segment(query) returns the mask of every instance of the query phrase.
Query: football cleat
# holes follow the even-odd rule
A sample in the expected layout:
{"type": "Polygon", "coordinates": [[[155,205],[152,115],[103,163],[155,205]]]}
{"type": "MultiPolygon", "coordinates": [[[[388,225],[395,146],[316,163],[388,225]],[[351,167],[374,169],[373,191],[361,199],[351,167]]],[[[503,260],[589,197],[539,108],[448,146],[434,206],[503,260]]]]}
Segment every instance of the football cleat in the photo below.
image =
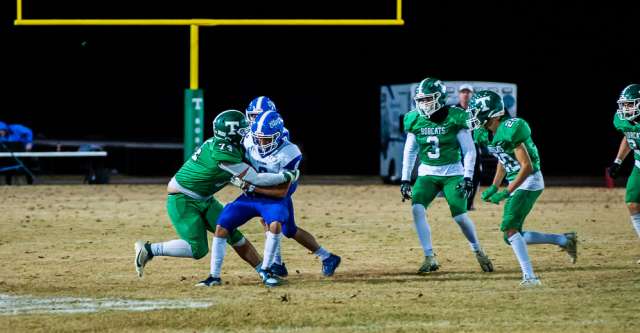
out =
{"type": "Polygon", "coordinates": [[[531,278],[527,277],[526,277],[521,281],[520,286],[520,287],[527,288],[533,288],[542,286],[542,284],[540,280],[536,277],[531,278]]]}
{"type": "Polygon", "coordinates": [[[423,263],[419,269],[417,274],[426,274],[428,273],[437,271],[439,269],[439,265],[435,257],[435,255],[431,256],[425,256],[424,262],[423,263]]]}
{"type": "Polygon", "coordinates": [[[150,249],[150,243],[141,240],[137,240],[134,247],[135,249],[135,259],[134,257],[135,268],[138,275],[141,278],[143,275],[144,268],[147,263],[152,260],[153,256],[150,249]]]}
{"type": "Polygon", "coordinates": [[[282,284],[282,280],[275,276],[269,271],[267,270],[260,269],[257,271],[263,283],[266,287],[274,287],[279,286],[282,284]]]}
{"type": "Polygon", "coordinates": [[[572,263],[575,264],[577,260],[577,252],[578,240],[577,233],[575,232],[569,232],[571,233],[566,233],[564,234],[567,239],[567,242],[564,247],[560,247],[565,251],[566,251],[568,256],[569,256],[572,263]]]}
{"type": "Polygon", "coordinates": [[[341,262],[341,257],[333,254],[332,253],[329,257],[322,261],[322,272],[324,276],[329,277],[333,275],[334,275],[336,269],[337,269],[341,262]]]}
{"type": "Polygon", "coordinates": [[[279,277],[284,278],[288,276],[288,271],[284,262],[281,264],[273,263],[271,267],[270,268],[271,273],[276,276],[279,277]]]}
{"type": "Polygon", "coordinates": [[[477,260],[483,272],[493,272],[494,268],[492,263],[489,257],[481,250],[474,252],[477,260]]]}
{"type": "Polygon", "coordinates": [[[222,284],[221,278],[219,277],[214,277],[210,275],[209,275],[207,279],[201,281],[194,285],[197,287],[206,287],[217,286],[222,284]]]}

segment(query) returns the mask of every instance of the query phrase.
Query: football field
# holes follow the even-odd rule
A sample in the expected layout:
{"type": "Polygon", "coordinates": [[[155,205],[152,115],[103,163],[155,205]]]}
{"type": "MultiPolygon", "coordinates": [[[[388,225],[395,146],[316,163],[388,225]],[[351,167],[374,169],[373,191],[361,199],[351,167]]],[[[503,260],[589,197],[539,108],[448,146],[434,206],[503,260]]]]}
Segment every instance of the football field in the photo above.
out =
{"type": "MultiPolygon", "coordinates": [[[[165,185],[56,186],[0,187],[2,214],[0,221],[0,332],[100,331],[165,332],[420,332],[640,332],[640,245],[623,202],[624,189],[554,187],[546,189],[524,226],[528,229],[556,233],[577,231],[580,242],[578,263],[574,265],[556,246],[529,246],[533,264],[544,286],[536,289],[519,289],[521,273],[511,248],[506,245],[498,228],[502,207],[481,202],[470,215],[477,225],[480,240],[495,266],[495,273],[482,273],[457,225],[453,222],[443,199],[437,199],[428,212],[441,271],[423,277],[415,274],[423,258],[412,224],[409,202],[401,203],[398,186],[366,185],[301,185],[294,197],[297,223],[317,236],[319,243],[344,258],[334,278],[323,278],[319,260],[292,240],[284,239],[282,253],[290,274],[286,286],[270,289],[261,286],[256,273],[228,248],[223,270],[224,286],[202,289],[192,286],[208,274],[210,256],[197,260],[157,257],[147,265],[143,279],[137,279],[133,263],[133,244],[136,239],[159,241],[177,238],[165,212],[165,185]]],[[[252,221],[242,229],[261,254],[265,236],[258,221],[252,221]]],[[[223,202],[231,201],[238,191],[228,187],[216,196],[223,202]]]]}

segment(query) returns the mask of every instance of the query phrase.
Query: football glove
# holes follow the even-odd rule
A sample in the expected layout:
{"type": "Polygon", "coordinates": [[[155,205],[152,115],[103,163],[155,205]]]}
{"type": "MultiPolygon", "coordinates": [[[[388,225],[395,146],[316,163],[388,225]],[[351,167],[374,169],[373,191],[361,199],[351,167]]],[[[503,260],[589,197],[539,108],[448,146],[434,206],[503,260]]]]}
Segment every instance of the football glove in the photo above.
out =
{"type": "Polygon", "coordinates": [[[482,200],[486,202],[489,202],[492,195],[496,193],[498,191],[498,187],[492,184],[492,185],[482,192],[481,197],[482,200]]]}
{"type": "Polygon", "coordinates": [[[614,161],[608,168],[607,171],[610,177],[615,179],[618,175],[621,167],[621,163],[618,163],[618,161],[614,161]]]}
{"type": "Polygon", "coordinates": [[[463,196],[465,198],[469,198],[473,190],[474,186],[471,178],[465,177],[462,182],[459,183],[456,188],[463,196]]]}
{"type": "Polygon", "coordinates": [[[400,190],[402,197],[402,202],[406,201],[404,200],[409,200],[412,198],[412,194],[411,185],[409,181],[402,181],[401,184],[400,190]]]}
{"type": "Polygon", "coordinates": [[[506,189],[492,195],[490,198],[490,202],[495,203],[493,204],[498,204],[503,200],[509,197],[510,194],[508,190],[506,189]]]}
{"type": "Polygon", "coordinates": [[[233,177],[230,182],[232,185],[236,186],[242,190],[245,193],[249,194],[254,192],[256,187],[255,186],[255,185],[249,183],[238,177],[233,177]]]}

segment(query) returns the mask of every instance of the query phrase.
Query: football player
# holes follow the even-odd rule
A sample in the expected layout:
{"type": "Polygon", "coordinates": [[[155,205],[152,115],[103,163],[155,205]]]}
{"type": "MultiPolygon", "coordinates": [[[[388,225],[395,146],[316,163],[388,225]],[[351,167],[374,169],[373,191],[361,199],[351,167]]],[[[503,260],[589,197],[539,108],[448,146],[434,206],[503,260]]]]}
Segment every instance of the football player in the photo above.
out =
{"type": "Polygon", "coordinates": [[[502,221],[500,229],[504,234],[504,241],[511,246],[521,267],[523,279],[520,285],[526,287],[542,285],[534,273],[527,249],[527,244],[554,244],[560,246],[569,256],[574,264],[577,259],[577,236],[575,232],[571,232],[563,234],[547,234],[538,232],[522,230],[524,222],[544,188],[544,182],[540,167],[540,161],[538,150],[531,137],[531,130],[527,122],[520,118],[510,118],[504,107],[501,97],[493,91],[484,90],[476,93],[472,98],[468,109],[469,119],[469,127],[473,129],[485,128],[484,135],[476,135],[476,142],[487,147],[489,152],[499,160],[493,184],[481,194],[482,200],[496,204],[506,199],[502,221]],[[505,189],[499,190],[505,176],[509,183],[505,189]]]}
{"type": "MultiPolygon", "coordinates": [[[[203,143],[190,159],[186,161],[169,183],[167,188],[168,194],[166,206],[172,224],[180,238],[164,242],[154,243],[139,241],[135,242],[135,268],[141,278],[146,264],[156,256],[182,257],[200,259],[208,253],[207,229],[214,233],[217,219],[224,207],[213,195],[229,184],[233,177],[238,177],[253,184],[266,187],[290,182],[298,177],[296,170],[273,173],[258,173],[251,167],[243,162],[243,149],[240,143],[248,128],[244,114],[235,110],[228,110],[218,114],[213,123],[214,136],[203,143]]],[[[260,257],[251,243],[236,228],[228,238],[228,242],[243,259],[253,267],[257,267],[260,262],[260,257]]]]}
{"type": "Polygon", "coordinates": [[[622,162],[632,150],[634,152],[635,164],[627,182],[625,199],[631,218],[631,222],[640,238],[640,84],[630,84],[622,92],[618,100],[618,108],[613,122],[616,129],[624,134],[624,136],[620,144],[618,152],[614,161],[608,169],[609,175],[613,178],[618,176],[622,162]]]}
{"type": "Polygon", "coordinates": [[[416,108],[404,116],[404,129],[407,134],[404,150],[401,189],[402,199],[412,199],[412,214],[418,237],[424,252],[425,260],[417,272],[423,274],[438,270],[439,266],[433,251],[430,227],[426,215],[426,209],[441,190],[450,208],[451,214],[466,238],[482,270],[486,272],[493,272],[492,262],[482,249],[478,239],[474,223],[467,214],[467,199],[473,190],[472,180],[476,155],[475,146],[466,122],[467,118],[465,110],[445,104],[447,97],[446,88],[442,81],[432,78],[422,80],[416,90],[415,99],[416,108]],[[415,163],[417,156],[421,163],[418,169],[418,177],[412,189],[411,184],[411,173],[415,163]],[[464,157],[464,168],[461,161],[464,157]]]}
{"type": "MultiPolygon", "coordinates": [[[[315,239],[311,234],[296,226],[294,216],[293,202],[291,197],[297,187],[297,178],[285,185],[283,198],[273,198],[264,195],[273,193],[263,189],[257,191],[253,183],[246,179],[236,183],[246,192],[225,207],[219,218],[212,247],[211,274],[206,280],[202,281],[202,285],[221,285],[221,269],[226,250],[226,240],[240,226],[255,217],[261,217],[268,227],[267,238],[265,244],[263,260],[259,273],[265,285],[270,287],[279,285],[282,281],[271,271],[274,261],[276,252],[279,247],[282,236],[292,238],[319,257],[322,262],[322,271],[325,276],[332,276],[342,260],[340,257],[331,253],[317,243],[315,239]]],[[[260,171],[269,172],[297,172],[302,156],[298,147],[289,141],[284,139],[284,122],[278,113],[273,111],[259,113],[252,126],[251,135],[254,143],[246,152],[246,159],[260,171]]]]}

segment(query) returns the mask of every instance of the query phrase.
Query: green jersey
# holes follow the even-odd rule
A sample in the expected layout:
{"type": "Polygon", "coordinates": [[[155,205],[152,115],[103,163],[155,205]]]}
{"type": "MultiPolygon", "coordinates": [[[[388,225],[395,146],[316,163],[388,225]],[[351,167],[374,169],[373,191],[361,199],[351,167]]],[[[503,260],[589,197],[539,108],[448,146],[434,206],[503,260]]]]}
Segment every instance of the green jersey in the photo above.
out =
{"type": "Polygon", "coordinates": [[[531,137],[531,130],[528,124],[525,120],[518,118],[506,118],[501,121],[495,134],[491,140],[481,131],[476,134],[476,143],[487,146],[489,152],[495,156],[503,166],[506,172],[506,177],[509,182],[515,179],[520,169],[520,164],[516,158],[514,151],[516,147],[523,143],[526,148],[531,160],[533,169],[532,174],[540,170],[540,159],[538,150],[531,137]]]}
{"type": "Polygon", "coordinates": [[[640,169],[640,123],[633,123],[627,120],[620,119],[617,114],[614,117],[614,126],[618,131],[622,132],[625,136],[630,148],[634,151],[635,163],[640,169]]]}
{"type": "Polygon", "coordinates": [[[422,163],[431,166],[439,166],[457,163],[461,160],[461,148],[457,138],[458,132],[462,129],[467,129],[466,121],[467,115],[464,110],[456,107],[445,106],[443,110],[437,112],[447,112],[447,115],[443,121],[434,123],[431,119],[421,115],[418,111],[413,110],[404,116],[404,129],[406,133],[413,133],[419,145],[419,158],[422,163]]]}
{"type": "Polygon", "coordinates": [[[187,160],[176,174],[175,179],[179,185],[203,197],[208,197],[214,194],[223,188],[230,181],[232,174],[220,168],[219,164],[224,162],[230,164],[237,164],[243,161],[243,153],[242,148],[234,145],[224,140],[214,138],[210,138],[203,143],[192,156],[189,160],[187,160]]]}

